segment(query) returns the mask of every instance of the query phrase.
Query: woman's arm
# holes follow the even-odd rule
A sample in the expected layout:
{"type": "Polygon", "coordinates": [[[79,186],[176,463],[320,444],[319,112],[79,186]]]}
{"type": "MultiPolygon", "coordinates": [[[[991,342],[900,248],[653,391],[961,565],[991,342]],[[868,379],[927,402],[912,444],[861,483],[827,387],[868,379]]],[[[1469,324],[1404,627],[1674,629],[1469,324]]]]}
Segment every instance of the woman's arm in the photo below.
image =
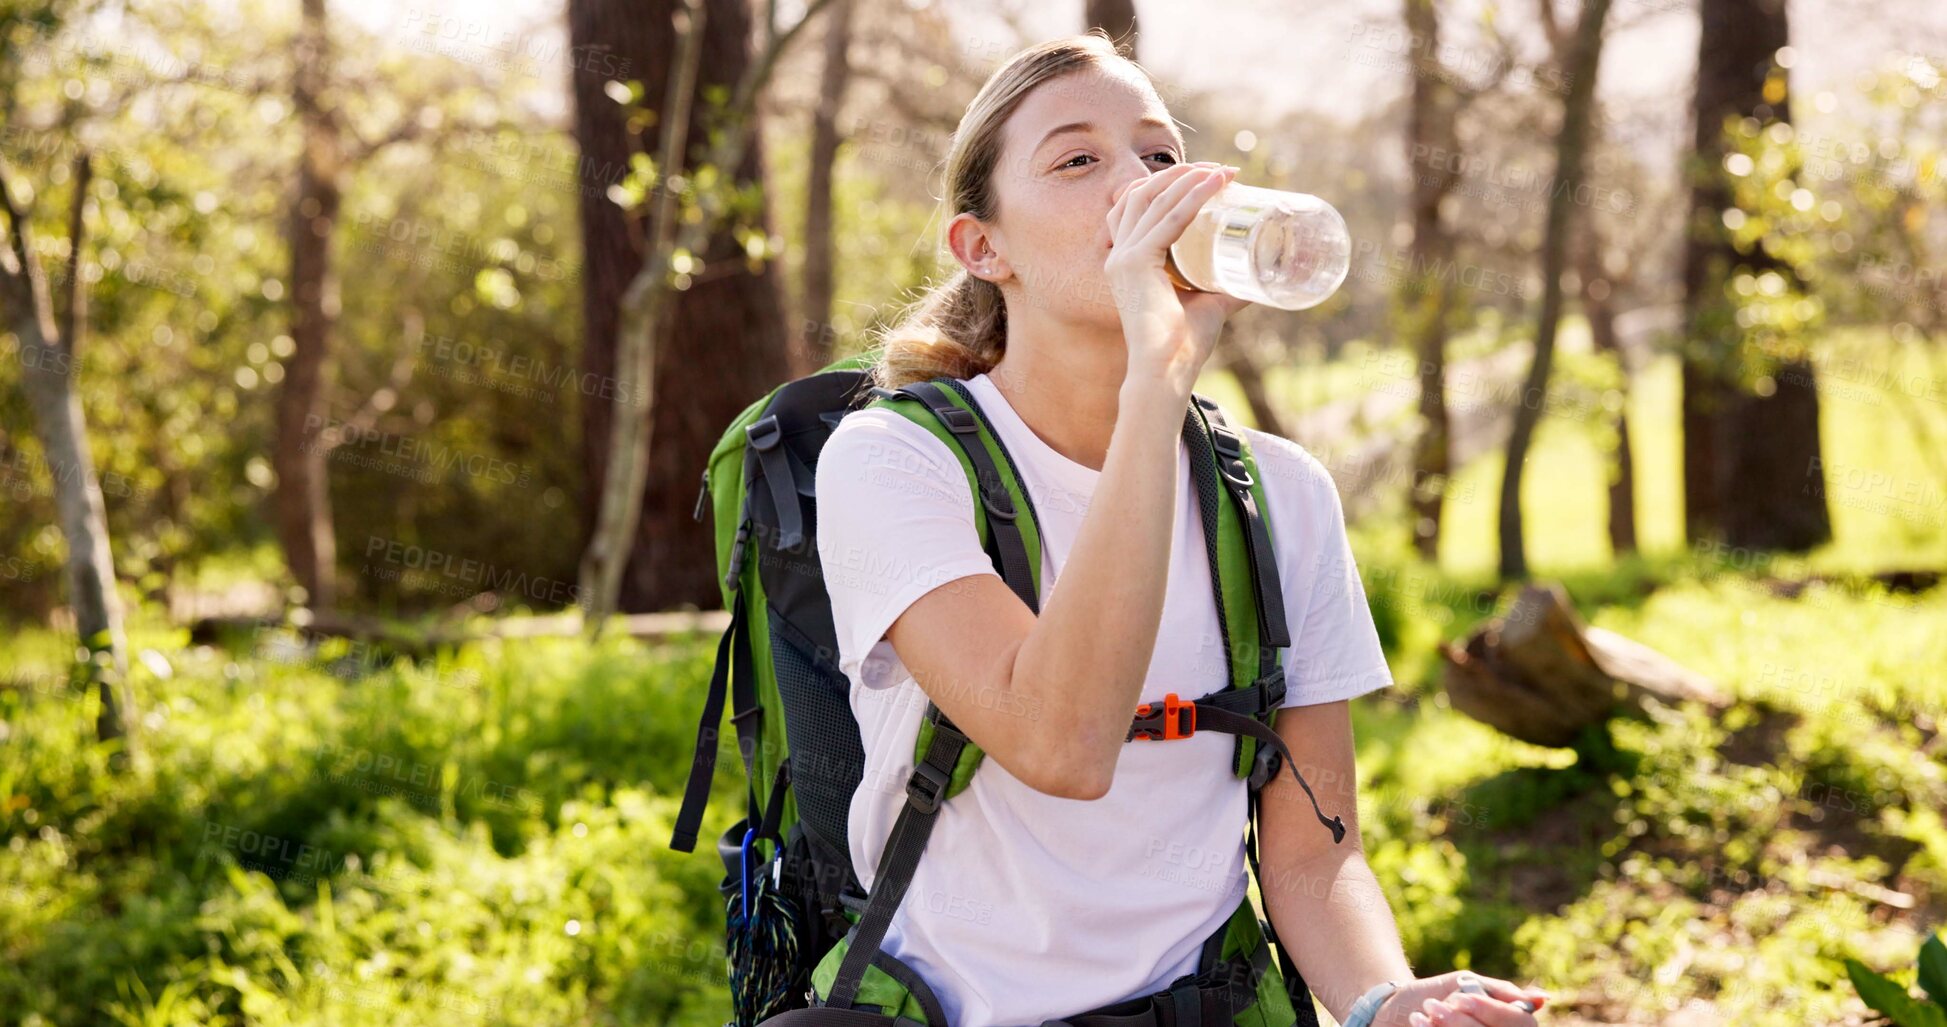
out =
{"type": "Polygon", "coordinates": [[[1338,845],[1318,824],[1306,796],[1285,768],[1261,793],[1260,886],[1268,917],[1306,981],[1336,1019],[1343,1020],[1353,1003],[1372,986],[1386,980],[1405,982],[1413,978],[1390,906],[1365,858],[1358,819],[1355,757],[1348,700],[1291,707],[1279,711],[1275,725],[1327,816],[1342,816],[1348,832],[1338,845]]]}
{"type": "Polygon", "coordinates": [[[1160,622],[1175,503],[1178,435],[1189,398],[1144,381],[1126,384],[1105,465],[1057,587],[1037,618],[996,576],[984,575],[925,593],[894,621],[886,636],[924,693],[987,754],[1032,788],[1061,797],[1090,801],[1106,793],[1146,676],[1160,622]]]}
{"type": "Polygon", "coordinates": [[[1476,973],[1487,995],[1457,995],[1461,972],[1414,979],[1387,899],[1366,859],[1359,825],[1354,741],[1347,700],[1284,708],[1277,716],[1276,731],[1301,763],[1298,769],[1312,786],[1326,815],[1342,815],[1347,828],[1345,842],[1334,844],[1327,832],[1320,830],[1301,788],[1285,768],[1262,791],[1259,883],[1267,915],[1308,986],[1340,1022],[1359,997],[1379,982],[1394,981],[1403,986],[1381,1005],[1374,1027],[1535,1027],[1534,1016],[1510,1003],[1523,997],[1538,1009],[1547,993],[1476,973]]]}

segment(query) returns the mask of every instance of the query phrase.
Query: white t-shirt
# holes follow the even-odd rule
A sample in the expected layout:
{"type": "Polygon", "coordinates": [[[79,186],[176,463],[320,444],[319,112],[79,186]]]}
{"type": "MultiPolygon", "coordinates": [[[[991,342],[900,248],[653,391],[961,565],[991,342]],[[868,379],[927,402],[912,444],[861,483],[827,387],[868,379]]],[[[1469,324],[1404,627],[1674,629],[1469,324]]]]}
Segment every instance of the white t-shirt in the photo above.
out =
{"type": "MultiPolygon", "coordinates": [[[[1243,837],[1248,812],[1246,783],[1231,772],[1235,735],[1207,731],[1179,741],[1130,743],[1120,754],[1109,792],[1093,802],[1058,798],[1031,789],[990,757],[981,764],[967,789],[943,805],[910,888],[891,923],[883,949],[911,967],[936,992],[953,1027],[1024,1026],[1157,991],[1195,968],[1201,944],[1231,916],[1249,888],[1243,837]]],[[[918,597],[957,578],[998,572],[979,543],[969,482],[955,455],[927,429],[890,410],[865,409],[847,414],[823,448],[816,471],[819,552],[865,756],[864,778],[849,811],[850,854],[861,883],[871,889],[885,843],[903,804],[926,698],[883,635],[918,597]]],[[[1288,707],[1342,700],[1388,686],[1391,680],[1346,539],[1339,499],[1325,468],[1291,440],[1243,428],[1264,485],[1293,648],[1284,652],[1288,707]]],[[[1165,606],[1141,701],[1161,701],[1169,691],[1191,700],[1224,686],[1228,675],[1186,445],[1179,443],[1179,484],[1165,606]]],[[[984,374],[965,381],[1023,475],[1042,533],[1042,605],[1056,586],[1101,474],[1058,454],[1028,427],[984,374]]]]}

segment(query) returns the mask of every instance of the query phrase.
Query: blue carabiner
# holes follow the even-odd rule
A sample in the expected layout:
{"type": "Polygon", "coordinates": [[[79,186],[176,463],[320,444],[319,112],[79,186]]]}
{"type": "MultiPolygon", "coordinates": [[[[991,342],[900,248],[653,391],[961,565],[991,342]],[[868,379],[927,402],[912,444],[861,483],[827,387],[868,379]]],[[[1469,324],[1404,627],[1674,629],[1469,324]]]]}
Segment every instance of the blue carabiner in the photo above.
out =
{"type": "Polygon", "coordinates": [[[739,886],[742,904],[742,914],[745,922],[749,923],[750,911],[749,904],[750,858],[756,834],[754,829],[747,829],[740,846],[740,877],[739,886]]]}

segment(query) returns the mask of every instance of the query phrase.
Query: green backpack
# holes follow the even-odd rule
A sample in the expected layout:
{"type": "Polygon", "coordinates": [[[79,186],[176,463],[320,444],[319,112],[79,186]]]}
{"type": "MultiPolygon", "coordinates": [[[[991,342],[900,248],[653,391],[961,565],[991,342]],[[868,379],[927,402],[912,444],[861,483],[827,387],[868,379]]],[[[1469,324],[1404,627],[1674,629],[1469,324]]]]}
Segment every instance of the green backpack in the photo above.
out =
{"type": "MultiPolygon", "coordinates": [[[[849,804],[863,777],[864,751],[838,658],[835,628],[818,558],[814,475],[820,449],[846,414],[869,406],[890,409],[930,430],[957,456],[972,488],[979,538],[1008,587],[1038,614],[1041,570],[1040,539],[1034,507],[1000,439],[963,382],[943,377],[890,391],[871,384],[871,353],[836,361],[757,399],[734,420],[709,455],[695,516],[711,509],[724,602],[732,620],[721,638],[671,848],[693,852],[713,780],[726,697],[744,767],[746,815],[721,836],[729,975],[738,1027],[768,1020],[790,1027],[951,1027],[927,982],[880,947],[942,803],[966,789],[984,754],[929,702],[914,752],[916,768],[868,897],[851,865],[847,835],[849,804]]],[[[1141,705],[1132,720],[1129,740],[1166,740],[1212,730],[1236,735],[1232,772],[1250,783],[1246,849],[1255,876],[1260,789],[1286,765],[1337,842],[1346,831],[1340,818],[1326,818],[1272,724],[1286,691],[1280,651],[1290,643],[1262,489],[1253,456],[1214,402],[1195,395],[1184,424],[1230,674],[1223,686],[1195,699],[1141,705]]],[[[1061,1018],[1076,1027],[1169,1027],[1195,1015],[1207,1026],[1317,1027],[1309,990],[1247,895],[1231,919],[1205,942],[1198,968],[1157,993],[1061,1018]]]]}

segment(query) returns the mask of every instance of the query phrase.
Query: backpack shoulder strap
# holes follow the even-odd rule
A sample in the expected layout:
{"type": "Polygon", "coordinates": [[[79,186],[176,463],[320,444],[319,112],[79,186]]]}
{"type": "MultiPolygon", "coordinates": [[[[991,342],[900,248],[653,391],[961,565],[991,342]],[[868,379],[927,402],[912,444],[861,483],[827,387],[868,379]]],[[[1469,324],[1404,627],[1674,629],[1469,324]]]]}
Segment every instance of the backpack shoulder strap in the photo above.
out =
{"type": "MultiPolygon", "coordinates": [[[[1213,400],[1194,394],[1184,425],[1217,604],[1220,634],[1229,665],[1229,689],[1256,693],[1245,712],[1268,723],[1285,696],[1280,652],[1291,644],[1262,486],[1249,446],[1213,400]]],[[[1235,752],[1234,772],[1240,777],[1263,776],[1266,768],[1257,767],[1258,740],[1240,734],[1235,752]]]]}
{"type": "Polygon", "coordinates": [[[1258,475],[1258,465],[1241,432],[1232,429],[1220,406],[1206,397],[1195,396],[1195,403],[1208,422],[1217,465],[1224,485],[1244,519],[1247,530],[1242,537],[1258,609],[1260,644],[1269,649],[1285,648],[1291,644],[1262,481],[1258,475]]]}
{"type": "Polygon", "coordinates": [[[936,378],[931,381],[914,383],[895,390],[873,389],[879,398],[869,405],[887,407],[914,421],[941,439],[960,462],[973,492],[976,526],[983,546],[994,558],[996,568],[1010,589],[1038,615],[1041,571],[1038,521],[1014,465],[978,405],[960,383],[948,378],[936,378]]]}
{"type": "MultiPolygon", "coordinates": [[[[987,418],[964,385],[947,377],[888,390],[875,387],[873,406],[885,406],[927,428],[954,452],[969,480],[980,539],[1008,587],[1038,615],[1041,566],[1038,522],[1017,470],[987,418]]],[[[985,754],[929,700],[915,745],[915,769],[907,784],[907,803],[900,811],[881,857],[865,908],[851,936],[825,1002],[829,1007],[851,1008],[868,967],[879,951],[891,919],[910,884],[941,804],[967,787],[985,754]]]]}
{"type": "MultiPolygon", "coordinates": [[[[978,403],[962,383],[946,376],[892,390],[874,387],[874,406],[885,406],[923,426],[943,441],[960,462],[973,491],[976,524],[983,545],[1007,586],[1038,615],[1041,572],[1041,543],[1035,510],[1014,464],[978,403]]],[[[985,753],[969,740],[959,749],[945,786],[944,797],[956,795],[967,787],[985,753]]],[[[954,726],[944,713],[930,702],[915,742],[915,766],[925,766],[933,749],[936,725],[954,726]]]]}
{"type": "MultiPolygon", "coordinates": [[[[1225,576],[1220,609],[1233,610],[1246,601],[1249,615],[1230,618],[1239,631],[1239,643],[1230,646],[1234,688],[1259,688],[1260,719],[1269,726],[1286,691],[1282,668],[1276,664],[1281,650],[1290,646],[1289,629],[1261,479],[1256,462],[1242,433],[1232,428],[1220,407],[1206,396],[1193,397],[1192,414],[1206,429],[1211,477],[1230,502],[1213,504],[1230,516],[1205,517],[1206,532],[1218,538],[1213,550],[1213,575],[1220,564],[1225,576]],[[1238,684],[1254,673],[1258,676],[1248,685],[1238,684]]],[[[1239,734],[1239,770],[1250,778],[1245,850],[1252,875],[1264,889],[1257,844],[1261,786],[1280,769],[1281,754],[1264,748],[1268,760],[1256,760],[1257,739],[1239,734]]],[[[1266,939],[1274,948],[1286,992],[1296,1017],[1295,1027],[1317,1027],[1318,1022],[1309,987],[1268,918],[1261,923],[1266,939]]],[[[1343,838],[1344,828],[1338,817],[1327,821],[1301,774],[1297,776],[1320,821],[1333,831],[1335,844],[1343,838]]],[[[1191,446],[1195,466],[1199,447],[1191,446]]],[[[1200,475],[1199,491],[1207,485],[1200,475]]]]}

